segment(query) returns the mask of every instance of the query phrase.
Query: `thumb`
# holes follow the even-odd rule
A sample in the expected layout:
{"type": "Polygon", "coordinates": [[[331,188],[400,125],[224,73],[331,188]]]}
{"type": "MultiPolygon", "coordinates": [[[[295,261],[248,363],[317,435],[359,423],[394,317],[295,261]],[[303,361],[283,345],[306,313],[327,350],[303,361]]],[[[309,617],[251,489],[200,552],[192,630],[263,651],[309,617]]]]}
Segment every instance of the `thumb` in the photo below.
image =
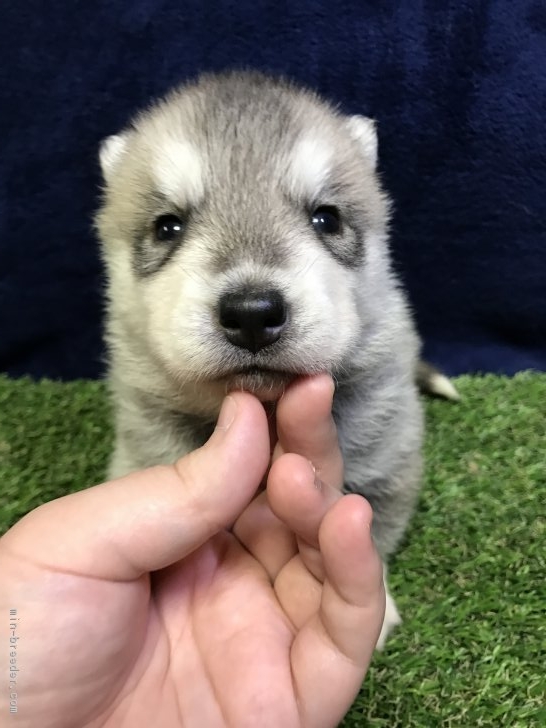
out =
{"type": "Polygon", "coordinates": [[[246,393],[238,392],[227,397],[223,404],[216,429],[207,444],[170,466],[158,466],[132,474],[44,504],[27,515],[0,539],[0,546],[8,547],[12,554],[21,556],[45,567],[107,579],[130,580],[145,572],[161,569],[184,557],[238,517],[252,498],[267,468],[269,457],[268,425],[265,412],[258,400],[246,393]]]}

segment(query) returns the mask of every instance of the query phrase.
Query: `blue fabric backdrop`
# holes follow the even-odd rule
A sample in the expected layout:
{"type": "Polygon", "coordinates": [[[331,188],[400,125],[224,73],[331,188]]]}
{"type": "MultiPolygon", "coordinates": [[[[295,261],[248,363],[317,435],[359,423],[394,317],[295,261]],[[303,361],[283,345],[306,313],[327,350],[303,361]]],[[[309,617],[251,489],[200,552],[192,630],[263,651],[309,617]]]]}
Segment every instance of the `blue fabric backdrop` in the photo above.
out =
{"type": "Polygon", "coordinates": [[[0,13],[0,369],[13,374],[69,378],[99,376],[102,371],[101,314],[101,269],[91,224],[100,180],[95,154],[101,138],[118,130],[133,111],[171,86],[200,72],[242,65],[287,74],[339,101],[346,111],[373,115],[379,122],[381,170],[396,203],[392,240],[397,266],[408,287],[429,358],[451,373],[482,370],[510,373],[526,367],[546,368],[546,4],[541,0],[466,0],[386,2],[355,0],[305,0],[298,2],[163,0],[83,0],[66,3],[4,1],[0,13]]]}

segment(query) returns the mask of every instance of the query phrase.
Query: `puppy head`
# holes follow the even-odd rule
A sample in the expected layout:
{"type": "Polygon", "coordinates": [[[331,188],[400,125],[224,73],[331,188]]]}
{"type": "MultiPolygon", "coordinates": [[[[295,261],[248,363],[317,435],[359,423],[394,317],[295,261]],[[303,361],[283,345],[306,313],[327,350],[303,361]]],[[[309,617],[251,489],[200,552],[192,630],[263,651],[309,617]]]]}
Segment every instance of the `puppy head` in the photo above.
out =
{"type": "Polygon", "coordinates": [[[143,375],[151,366],[161,371],[173,395],[183,399],[188,411],[214,410],[227,390],[240,387],[254,392],[263,400],[277,399],[286,384],[297,375],[325,371],[339,375],[363,345],[366,330],[375,325],[381,297],[390,285],[385,237],[389,206],[376,177],[377,144],[374,123],[362,117],[345,117],[311,93],[257,74],[206,76],[174,93],[137,117],[129,129],[103,143],[100,156],[105,183],[103,204],[96,219],[109,276],[110,343],[114,351],[122,352],[143,375]]]}

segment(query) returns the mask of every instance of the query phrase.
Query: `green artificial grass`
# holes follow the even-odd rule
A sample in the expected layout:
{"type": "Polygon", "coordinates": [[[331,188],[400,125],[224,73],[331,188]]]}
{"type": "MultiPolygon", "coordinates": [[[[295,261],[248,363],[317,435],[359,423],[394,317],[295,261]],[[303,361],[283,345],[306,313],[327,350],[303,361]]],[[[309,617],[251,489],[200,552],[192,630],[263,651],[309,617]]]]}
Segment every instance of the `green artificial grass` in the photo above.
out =
{"type": "MultiPolygon", "coordinates": [[[[546,583],[545,579],[546,425],[546,374],[523,373],[513,378],[464,376],[455,381],[464,399],[458,404],[427,400],[426,476],[420,504],[405,543],[390,567],[390,585],[404,620],[382,654],[377,654],[363,687],[343,724],[344,728],[386,727],[491,726],[515,728],[546,727],[546,583]]],[[[0,532],[41,502],[103,480],[113,431],[104,384],[86,381],[69,383],[0,379],[0,532]]]]}

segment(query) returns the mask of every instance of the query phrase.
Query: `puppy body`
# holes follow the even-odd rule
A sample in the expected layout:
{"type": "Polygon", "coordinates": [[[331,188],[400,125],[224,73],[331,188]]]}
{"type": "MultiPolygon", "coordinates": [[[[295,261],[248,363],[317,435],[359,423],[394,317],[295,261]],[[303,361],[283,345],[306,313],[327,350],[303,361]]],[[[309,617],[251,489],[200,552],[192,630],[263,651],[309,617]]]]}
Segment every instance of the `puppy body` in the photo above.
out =
{"type": "Polygon", "coordinates": [[[362,117],[345,117],[318,97],[284,81],[250,73],[205,76],[175,92],[135,119],[131,127],[102,145],[101,162],[105,179],[104,199],[97,220],[108,277],[107,339],[110,352],[110,378],[116,415],[116,445],[110,472],[112,477],[153,464],[172,461],[203,443],[211,432],[224,394],[233,389],[247,388],[264,401],[275,401],[293,377],[327,371],[335,378],[334,414],[345,464],[345,490],[364,494],[374,507],[374,537],[384,559],[394,550],[408,523],[418,491],[421,469],[422,413],[414,380],[420,346],[403,293],[391,269],[387,238],[389,204],[376,175],[377,144],[374,123],[362,117]]]}

